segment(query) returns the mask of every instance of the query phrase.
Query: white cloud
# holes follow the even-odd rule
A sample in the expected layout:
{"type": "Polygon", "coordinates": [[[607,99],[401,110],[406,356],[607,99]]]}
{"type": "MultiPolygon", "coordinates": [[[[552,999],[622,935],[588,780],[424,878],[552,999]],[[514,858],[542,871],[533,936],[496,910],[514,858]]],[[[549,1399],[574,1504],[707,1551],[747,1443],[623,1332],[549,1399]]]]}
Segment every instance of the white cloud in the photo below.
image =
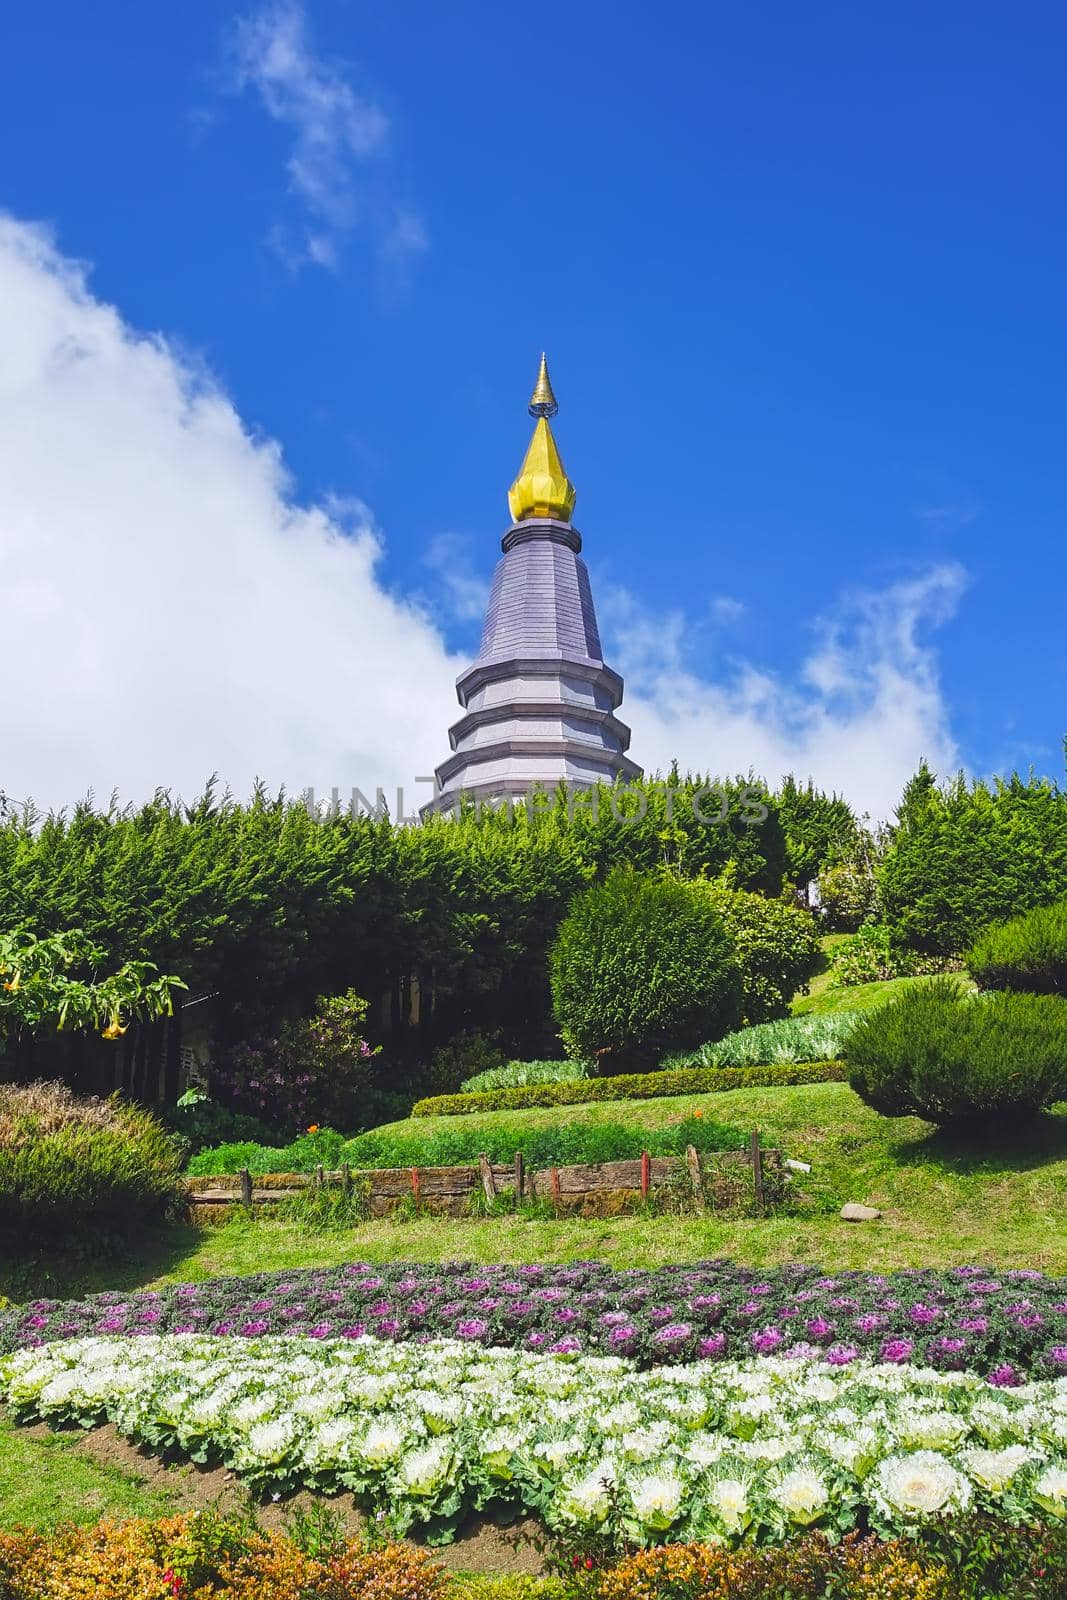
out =
{"type": "MultiPolygon", "coordinates": [[[[0,790],[60,806],[92,790],[140,801],[161,785],[190,797],[214,770],[241,795],[257,776],[295,791],[405,786],[413,810],[412,780],[447,755],[447,728],[457,715],[453,679],[465,663],[450,654],[427,607],[387,591],[378,572],[380,539],[368,509],[356,500],[312,507],[296,504],[277,443],[252,436],[202,365],[160,338],[139,335],[87,291],[83,271],[59,255],[44,233],[0,216],[0,628],[6,672],[0,714],[0,790]]],[[[928,630],[949,615],[963,585],[959,568],[945,565],[877,594],[855,593],[818,624],[803,667],[792,682],[744,661],[712,683],[689,664],[708,637],[681,609],[656,617],[623,592],[600,594],[610,660],[628,675],[623,713],[634,729],[633,754],[649,771],[671,762],[714,770],[809,774],[875,814],[887,813],[921,754],[943,770],[957,763],[928,630]]],[[[486,547],[485,577],[469,562],[467,540],[443,534],[427,558],[446,588],[448,613],[471,623],[481,612],[493,553],[486,547]]]]}
{"type": "Polygon", "coordinates": [[[442,595],[444,609],[457,622],[467,623],[480,621],[484,615],[490,592],[489,575],[478,574],[474,565],[471,539],[466,535],[446,532],[437,535],[432,539],[425,556],[425,563],[434,575],[442,595]]]}
{"type": "Polygon", "coordinates": [[[139,336],[87,292],[82,271],[58,255],[43,232],[0,217],[0,550],[0,630],[6,671],[0,723],[0,788],[17,798],[64,805],[89,790],[141,800],[161,784],[191,796],[214,769],[242,795],[256,776],[291,789],[406,784],[413,809],[412,779],[447,754],[446,728],[456,714],[453,680],[459,667],[423,610],[387,592],[376,572],[381,543],[368,510],[357,503],[304,507],[294,502],[278,444],[251,437],[231,404],[198,366],[159,338],[139,336]]]}
{"type": "MultiPolygon", "coordinates": [[[[360,219],[359,167],[385,154],[390,124],[383,110],[354,88],[339,65],[314,53],[304,11],[294,0],[279,0],[238,20],[232,35],[233,83],[237,91],[254,90],[267,114],[293,132],[293,144],[287,162],[290,190],[305,209],[309,219],[295,245],[288,228],[276,223],[268,236],[275,251],[294,269],[306,261],[336,271],[341,241],[360,219]]],[[[406,208],[392,209],[387,216],[374,216],[383,259],[398,265],[428,247],[425,227],[417,214],[406,208]]]]}
{"type": "Polygon", "coordinates": [[[728,681],[712,683],[697,675],[689,664],[685,642],[694,634],[682,612],[649,615],[625,591],[612,593],[603,611],[614,663],[627,677],[623,714],[633,729],[632,755],[649,770],[666,770],[675,757],[682,768],[720,773],[755,772],[774,782],[788,771],[846,793],[856,807],[876,818],[888,816],[922,755],[943,772],[960,764],[939,681],[937,657],[925,636],[952,614],[964,585],[964,573],[957,565],[943,565],[877,592],[859,591],[844,597],[834,614],[815,620],[815,641],[793,683],[744,661],[732,663],[728,681]]]}

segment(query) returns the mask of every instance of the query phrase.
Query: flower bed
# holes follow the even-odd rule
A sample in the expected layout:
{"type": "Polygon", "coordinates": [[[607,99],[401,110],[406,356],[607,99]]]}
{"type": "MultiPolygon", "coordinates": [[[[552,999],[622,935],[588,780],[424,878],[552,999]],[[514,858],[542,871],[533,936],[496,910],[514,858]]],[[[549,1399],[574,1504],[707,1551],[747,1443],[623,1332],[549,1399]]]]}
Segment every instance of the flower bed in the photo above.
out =
{"type": "Polygon", "coordinates": [[[470,1510],[522,1508],[554,1528],[594,1532],[616,1514],[628,1541],[640,1545],[672,1537],[780,1543],[791,1532],[817,1523],[839,1535],[862,1522],[888,1537],[973,1506],[1007,1517],[1067,1516],[1067,1379],[997,1392],[972,1375],[864,1365],[831,1371],[809,1362],[700,1363],[640,1372],[619,1358],[549,1356],[471,1348],[451,1340],[399,1346],[368,1339],[354,1342],[264,1338],[252,1345],[188,1336],[77,1340],[17,1353],[0,1361],[0,1391],[19,1416],[88,1426],[107,1417],[123,1434],[158,1451],[178,1450],[197,1461],[217,1459],[258,1489],[349,1489],[363,1504],[387,1511],[391,1528],[446,1539],[470,1510]]]}
{"type": "Polygon", "coordinates": [[[1001,1272],[979,1267],[828,1275],[806,1264],[754,1270],[723,1262],[621,1271],[593,1263],[558,1266],[438,1266],[392,1262],[250,1275],[130,1294],[108,1293],[77,1301],[38,1300],[0,1315],[0,1352],[78,1336],[195,1332],[248,1337],[275,1334],[403,1340],[450,1336],[475,1344],[624,1355],[641,1368],[700,1357],[808,1354],[836,1367],[861,1359],[975,1371],[1007,1387],[1028,1375],[1050,1379],[1067,1373],[1067,1281],[1024,1269],[1001,1272]]]}
{"type": "Polygon", "coordinates": [[[715,1545],[659,1546],[604,1565],[576,1557],[567,1579],[522,1576],[453,1577],[410,1546],[348,1542],[320,1522],[288,1535],[265,1532],[247,1516],[209,1511],[190,1516],[102,1523],[43,1536],[24,1530],[0,1534],[0,1591],[7,1600],[62,1600],[91,1595],[115,1600],[355,1600],[695,1600],[832,1600],[989,1600],[994,1591],[1033,1600],[1061,1600],[1067,1552],[1067,1529],[1009,1526],[970,1516],[952,1530],[960,1548],[992,1548],[991,1556],[961,1574],[912,1538],[888,1541],[850,1536],[835,1545],[818,1533],[801,1535],[778,1548],[732,1550],[715,1545]]]}
{"type": "Polygon", "coordinates": [[[213,1595],[232,1600],[373,1600],[435,1600],[448,1594],[445,1576],[422,1552],[392,1544],[369,1547],[358,1542],[330,1541],[330,1549],[309,1551],[294,1539],[257,1528],[245,1517],[206,1513],[157,1521],[104,1522],[86,1529],[66,1529],[47,1537],[22,1530],[0,1534],[0,1592],[6,1600],[66,1600],[97,1595],[102,1600],[206,1600],[213,1595]]]}

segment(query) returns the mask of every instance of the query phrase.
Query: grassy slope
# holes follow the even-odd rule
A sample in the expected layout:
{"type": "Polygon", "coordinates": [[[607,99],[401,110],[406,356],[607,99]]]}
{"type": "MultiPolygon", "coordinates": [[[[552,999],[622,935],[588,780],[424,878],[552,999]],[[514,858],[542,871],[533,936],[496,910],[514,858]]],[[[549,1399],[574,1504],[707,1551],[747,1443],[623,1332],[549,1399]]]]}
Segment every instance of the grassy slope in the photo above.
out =
{"type": "MultiPolygon", "coordinates": [[[[953,1144],[916,1119],[885,1119],[872,1112],[842,1083],[780,1089],[737,1090],[722,1094],[568,1108],[568,1116],[591,1121],[624,1114],[636,1126],[655,1127],[700,1110],[743,1128],[759,1127],[765,1141],[813,1163],[813,1175],[804,1181],[806,1204],[794,1214],[769,1218],[657,1217],[548,1221],[502,1218],[479,1221],[375,1222],[352,1232],[309,1239],[282,1223],[241,1223],[204,1235],[191,1256],[169,1265],[158,1281],[353,1257],[532,1261],[595,1258],[636,1265],[722,1255],[759,1264],[791,1259],[816,1259],[829,1266],[914,1266],[979,1261],[1067,1270],[1067,1113],[1049,1117],[1024,1143],[1001,1145],[979,1155],[953,1144]],[[836,1213],[845,1200],[869,1201],[884,1210],[883,1221],[863,1227],[842,1222],[836,1213]]],[[[506,1113],[507,1122],[552,1120],[557,1110],[506,1113]]],[[[494,1113],[463,1120],[488,1123],[494,1113]]]]}
{"type": "MultiPolygon", "coordinates": [[[[636,1126],[657,1127],[698,1110],[744,1129],[759,1127],[766,1143],[813,1162],[813,1173],[802,1181],[806,1203],[793,1213],[770,1218],[673,1216],[616,1218],[603,1221],[519,1219],[380,1221],[332,1234],[310,1234],[282,1221],[236,1219],[226,1227],[204,1232],[178,1227],[88,1271],[56,1264],[53,1282],[7,1279],[0,1267],[0,1290],[21,1298],[36,1287],[59,1291],[136,1285],[354,1259],[467,1259],[525,1261],[599,1258],[624,1266],[724,1255],[757,1264],[793,1259],[817,1260],[830,1267],[938,1265],[974,1261],[1037,1266],[1067,1274],[1067,1107],[1022,1142],[1002,1144],[978,1153],[954,1145],[916,1119],[885,1119],[870,1110],[843,1083],[569,1107],[569,1118],[591,1121],[624,1115],[636,1126]],[[868,1225],[844,1224],[836,1214],[844,1200],[870,1201],[885,1211],[882,1221],[868,1225]]],[[[506,1114],[506,1121],[545,1122],[560,1115],[553,1109],[506,1114]]],[[[467,1121],[489,1123],[494,1113],[467,1121]]]]}
{"type": "Polygon", "coordinates": [[[849,1013],[868,1009],[898,997],[908,989],[930,982],[926,977],[904,978],[876,981],[837,989],[829,987],[830,973],[817,974],[811,982],[808,994],[799,996],[792,1002],[791,1013],[798,1016],[849,1013]]]}

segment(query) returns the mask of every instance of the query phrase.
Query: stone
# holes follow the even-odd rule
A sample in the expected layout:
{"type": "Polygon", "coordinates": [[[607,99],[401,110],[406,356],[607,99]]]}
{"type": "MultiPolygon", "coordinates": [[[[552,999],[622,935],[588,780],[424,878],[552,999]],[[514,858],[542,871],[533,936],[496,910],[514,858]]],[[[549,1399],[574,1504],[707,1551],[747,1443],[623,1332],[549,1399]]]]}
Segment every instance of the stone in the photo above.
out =
{"type": "Polygon", "coordinates": [[[840,1215],[843,1220],[854,1222],[872,1221],[881,1218],[882,1212],[878,1209],[861,1203],[847,1203],[842,1207],[840,1215]]]}

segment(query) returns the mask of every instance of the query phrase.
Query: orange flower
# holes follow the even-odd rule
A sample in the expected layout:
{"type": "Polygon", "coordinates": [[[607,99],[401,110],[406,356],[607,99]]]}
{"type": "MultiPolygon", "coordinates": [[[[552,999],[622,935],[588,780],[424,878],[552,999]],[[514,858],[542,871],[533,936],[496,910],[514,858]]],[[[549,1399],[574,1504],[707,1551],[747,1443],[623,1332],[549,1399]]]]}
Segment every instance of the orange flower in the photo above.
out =
{"type": "Polygon", "coordinates": [[[698,1119],[702,1118],[704,1113],[702,1109],[695,1109],[692,1114],[694,1118],[698,1119]]]}
{"type": "Polygon", "coordinates": [[[316,1134],[319,1130],[319,1125],[314,1123],[308,1126],[307,1131],[308,1134],[316,1134]]]}

